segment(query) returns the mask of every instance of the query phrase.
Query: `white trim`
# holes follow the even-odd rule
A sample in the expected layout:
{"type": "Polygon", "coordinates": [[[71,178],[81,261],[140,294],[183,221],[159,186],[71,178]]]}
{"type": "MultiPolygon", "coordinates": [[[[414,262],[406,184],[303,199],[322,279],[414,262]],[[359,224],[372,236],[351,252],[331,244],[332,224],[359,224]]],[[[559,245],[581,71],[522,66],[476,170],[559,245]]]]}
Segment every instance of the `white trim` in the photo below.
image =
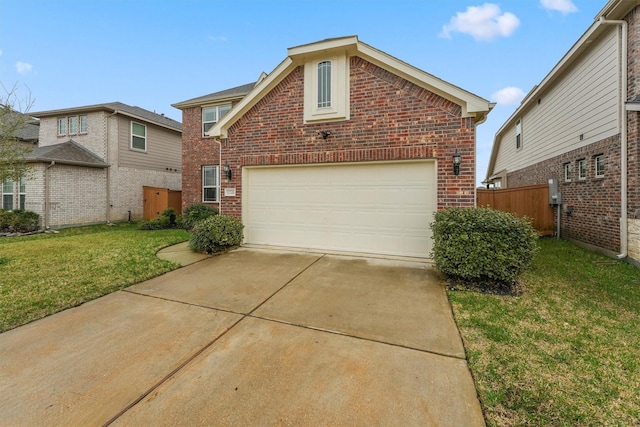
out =
{"type": "Polygon", "coordinates": [[[216,203],[220,202],[221,198],[220,189],[220,169],[219,165],[203,165],[201,173],[201,182],[202,196],[201,198],[203,203],[216,203]],[[214,168],[214,173],[215,181],[214,185],[205,185],[205,168],[214,168]],[[215,200],[205,200],[205,188],[215,188],[215,200]]]}
{"type": "Polygon", "coordinates": [[[349,120],[350,116],[349,111],[350,100],[349,93],[349,63],[345,54],[338,56],[317,58],[304,64],[304,123],[343,120],[349,120]],[[319,83],[318,78],[318,65],[324,62],[330,62],[331,66],[331,82],[330,91],[331,105],[326,107],[319,107],[318,87],[319,83]]]}

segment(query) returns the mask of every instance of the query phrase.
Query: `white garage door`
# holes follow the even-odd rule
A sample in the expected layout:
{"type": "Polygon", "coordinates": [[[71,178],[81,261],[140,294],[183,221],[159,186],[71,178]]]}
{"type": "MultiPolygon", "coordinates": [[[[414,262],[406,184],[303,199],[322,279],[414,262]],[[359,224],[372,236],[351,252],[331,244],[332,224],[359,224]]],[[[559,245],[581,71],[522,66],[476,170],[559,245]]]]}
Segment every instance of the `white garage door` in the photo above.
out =
{"type": "Polygon", "coordinates": [[[437,202],[435,161],[410,161],[412,162],[339,164],[311,166],[251,167],[243,169],[243,216],[245,243],[254,244],[419,257],[428,257],[431,249],[431,233],[429,228],[437,202]]]}

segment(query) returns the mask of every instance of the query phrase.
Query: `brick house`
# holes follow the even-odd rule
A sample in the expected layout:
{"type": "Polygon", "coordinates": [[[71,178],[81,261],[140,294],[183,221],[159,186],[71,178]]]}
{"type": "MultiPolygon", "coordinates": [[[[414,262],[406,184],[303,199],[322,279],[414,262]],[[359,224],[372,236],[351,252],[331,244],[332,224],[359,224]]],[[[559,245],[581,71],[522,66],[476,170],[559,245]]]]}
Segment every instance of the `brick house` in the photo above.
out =
{"type": "Polygon", "coordinates": [[[528,94],[519,107],[496,133],[485,182],[495,187],[508,188],[547,183],[549,179],[556,179],[561,194],[560,215],[560,236],[607,254],[640,263],[640,132],[638,127],[640,106],[640,57],[637,53],[640,46],[640,0],[611,0],[604,6],[590,27],[541,82],[528,94]]]}
{"type": "Polygon", "coordinates": [[[262,245],[420,257],[428,257],[431,246],[430,223],[435,210],[450,206],[475,206],[475,127],[484,121],[492,106],[488,101],[433,76],[372,47],[352,36],[317,42],[288,49],[288,56],[268,75],[263,74],[256,83],[173,104],[183,111],[183,206],[196,202],[209,203],[224,213],[239,217],[245,225],[245,244],[262,245]],[[461,160],[454,174],[453,157],[461,160]]]}
{"type": "Polygon", "coordinates": [[[55,227],[141,219],[143,212],[143,185],[179,190],[181,186],[181,124],[162,115],[117,102],[72,108],[38,112],[30,114],[39,119],[39,145],[27,157],[32,166],[27,176],[11,187],[12,193],[2,194],[16,206],[39,213],[44,227],[55,227]]]}

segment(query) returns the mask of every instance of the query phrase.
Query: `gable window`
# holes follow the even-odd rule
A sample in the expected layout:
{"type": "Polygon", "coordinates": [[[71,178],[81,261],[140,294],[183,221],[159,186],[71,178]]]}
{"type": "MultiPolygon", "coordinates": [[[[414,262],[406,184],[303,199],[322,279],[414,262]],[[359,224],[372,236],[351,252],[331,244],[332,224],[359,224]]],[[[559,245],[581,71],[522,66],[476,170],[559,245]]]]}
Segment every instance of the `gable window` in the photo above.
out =
{"type": "Polygon", "coordinates": [[[522,148],[522,130],[521,119],[516,120],[516,149],[518,150],[522,148]]]}
{"type": "Polygon", "coordinates": [[[131,149],[146,151],[146,125],[140,124],[135,122],[131,122],[131,149]]]}
{"type": "Polygon", "coordinates": [[[88,131],[88,117],[85,115],[80,115],[79,117],[80,133],[87,133],[88,131]]]}
{"type": "Polygon", "coordinates": [[[24,177],[20,177],[19,184],[19,209],[24,210],[25,210],[26,189],[26,178],[24,177]]]}
{"type": "Polygon", "coordinates": [[[349,60],[346,54],[338,56],[320,58],[307,61],[304,66],[304,123],[315,122],[345,120],[349,120],[350,116],[349,103],[349,60]]]}
{"type": "Polygon", "coordinates": [[[567,182],[571,181],[572,166],[571,163],[565,163],[564,166],[564,180],[567,182]]]}
{"type": "Polygon", "coordinates": [[[210,107],[206,107],[202,109],[202,135],[206,137],[206,132],[212,127],[223,117],[229,112],[231,108],[231,104],[224,104],[210,107]]]}
{"type": "Polygon", "coordinates": [[[66,135],[67,133],[67,119],[66,117],[64,118],[59,118],[58,121],[58,135],[66,135]]]}
{"type": "Polygon", "coordinates": [[[72,116],[74,117],[69,117],[69,134],[72,135],[77,134],[78,130],[78,117],[76,116],[72,116]]]}
{"type": "Polygon", "coordinates": [[[318,64],[318,96],[317,107],[322,108],[331,107],[331,61],[323,61],[318,64]]]}
{"type": "Polygon", "coordinates": [[[13,210],[13,192],[14,182],[10,179],[6,179],[2,185],[2,204],[1,208],[5,210],[13,210]]]}
{"type": "Polygon", "coordinates": [[[585,159],[581,159],[579,160],[578,161],[578,178],[582,180],[586,179],[586,164],[585,159]]]}
{"type": "Polygon", "coordinates": [[[605,173],[605,162],[604,155],[599,155],[595,157],[595,176],[599,178],[604,177],[605,173]]]}
{"type": "Polygon", "coordinates": [[[202,183],[203,187],[202,191],[203,197],[203,202],[215,202],[219,201],[219,195],[220,191],[219,186],[219,166],[203,166],[202,171],[202,183]]]}

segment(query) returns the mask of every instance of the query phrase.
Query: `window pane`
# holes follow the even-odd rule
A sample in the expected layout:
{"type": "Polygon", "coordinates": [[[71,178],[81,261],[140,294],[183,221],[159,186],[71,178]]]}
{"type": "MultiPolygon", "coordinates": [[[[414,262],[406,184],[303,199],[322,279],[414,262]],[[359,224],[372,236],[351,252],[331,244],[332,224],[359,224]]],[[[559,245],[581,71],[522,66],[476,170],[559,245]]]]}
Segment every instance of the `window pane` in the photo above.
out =
{"type": "Polygon", "coordinates": [[[146,149],[145,144],[145,139],[140,137],[134,136],[132,138],[132,148],[143,150],[145,150],[146,149]]]}
{"type": "Polygon", "coordinates": [[[21,194],[19,197],[19,205],[20,203],[19,209],[24,210],[25,210],[25,200],[26,198],[24,194],[21,194]]]}
{"type": "Polygon", "coordinates": [[[73,116],[75,117],[69,117],[69,133],[71,134],[75,134],[77,133],[78,125],[78,117],[73,116]]]}
{"type": "Polygon", "coordinates": [[[8,210],[12,210],[13,208],[13,195],[11,194],[9,195],[3,195],[2,200],[2,209],[8,210]]]}
{"type": "Polygon", "coordinates": [[[19,192],[21,193],[25,193],[26,191],[26,178],[24,177],[20,177],[19,192]]]}
{"type": "Polygon", "coordinates": [[[146,136],[146,131],[145,126],[137,123],[132,123],[132,133],[137,136],[144,137],[146,136]]]}
{"type": "Polygon", "coordinates": [[[217,108],[215,107],[211,107],[203,109],[203,122],[213,122],[217,121],[217,108]]]}
{"type": "Polygon", "coordinates": [[[231,105],[222,105],[220,106],[219,107],[219,114],[218,114],[220,119],[226,115],[230,110],[231,109],[231,105]]]}
{"type": "Polygon", "coordinates": [[[596,157],[596,175],[599,176],[603,176],[604,174],[604,156],[601,155],[596,157]]]}
{"type": "Polygon", "coordinates": [[[331,106],[331,61],[323,61],[318,64],[318,106],[319,108],[331,106]]]}
{"type": "Polygon", "coordinates": [[[215,186],[217,182],[217,175],[216,171],[217,167],[207,166],[209,167],[204,167],[203,170],[204,174],[203,185],[208,186],[215,186]]]}
{"type": "Polygon", "coordinates": [[[88,119],[86,115],[81,115],[83,116],[79,116],[80,122],[80,132],[82,133],[86,133],[88,128],[88,119]]]}
{"type": "Polygon", "coordinates": [[[210,188],[204,188],[204,191],[203,200],[207,202],[213,202],[217,201],[217,189],[216,187],[212,187],[210,188]]]}
{"type": "Polygon", "coordinates": [[[59,119],[58,120],[58,135],[66,135],[66,131],[67,119],[65,118],[61,118],[59,119]]]}

